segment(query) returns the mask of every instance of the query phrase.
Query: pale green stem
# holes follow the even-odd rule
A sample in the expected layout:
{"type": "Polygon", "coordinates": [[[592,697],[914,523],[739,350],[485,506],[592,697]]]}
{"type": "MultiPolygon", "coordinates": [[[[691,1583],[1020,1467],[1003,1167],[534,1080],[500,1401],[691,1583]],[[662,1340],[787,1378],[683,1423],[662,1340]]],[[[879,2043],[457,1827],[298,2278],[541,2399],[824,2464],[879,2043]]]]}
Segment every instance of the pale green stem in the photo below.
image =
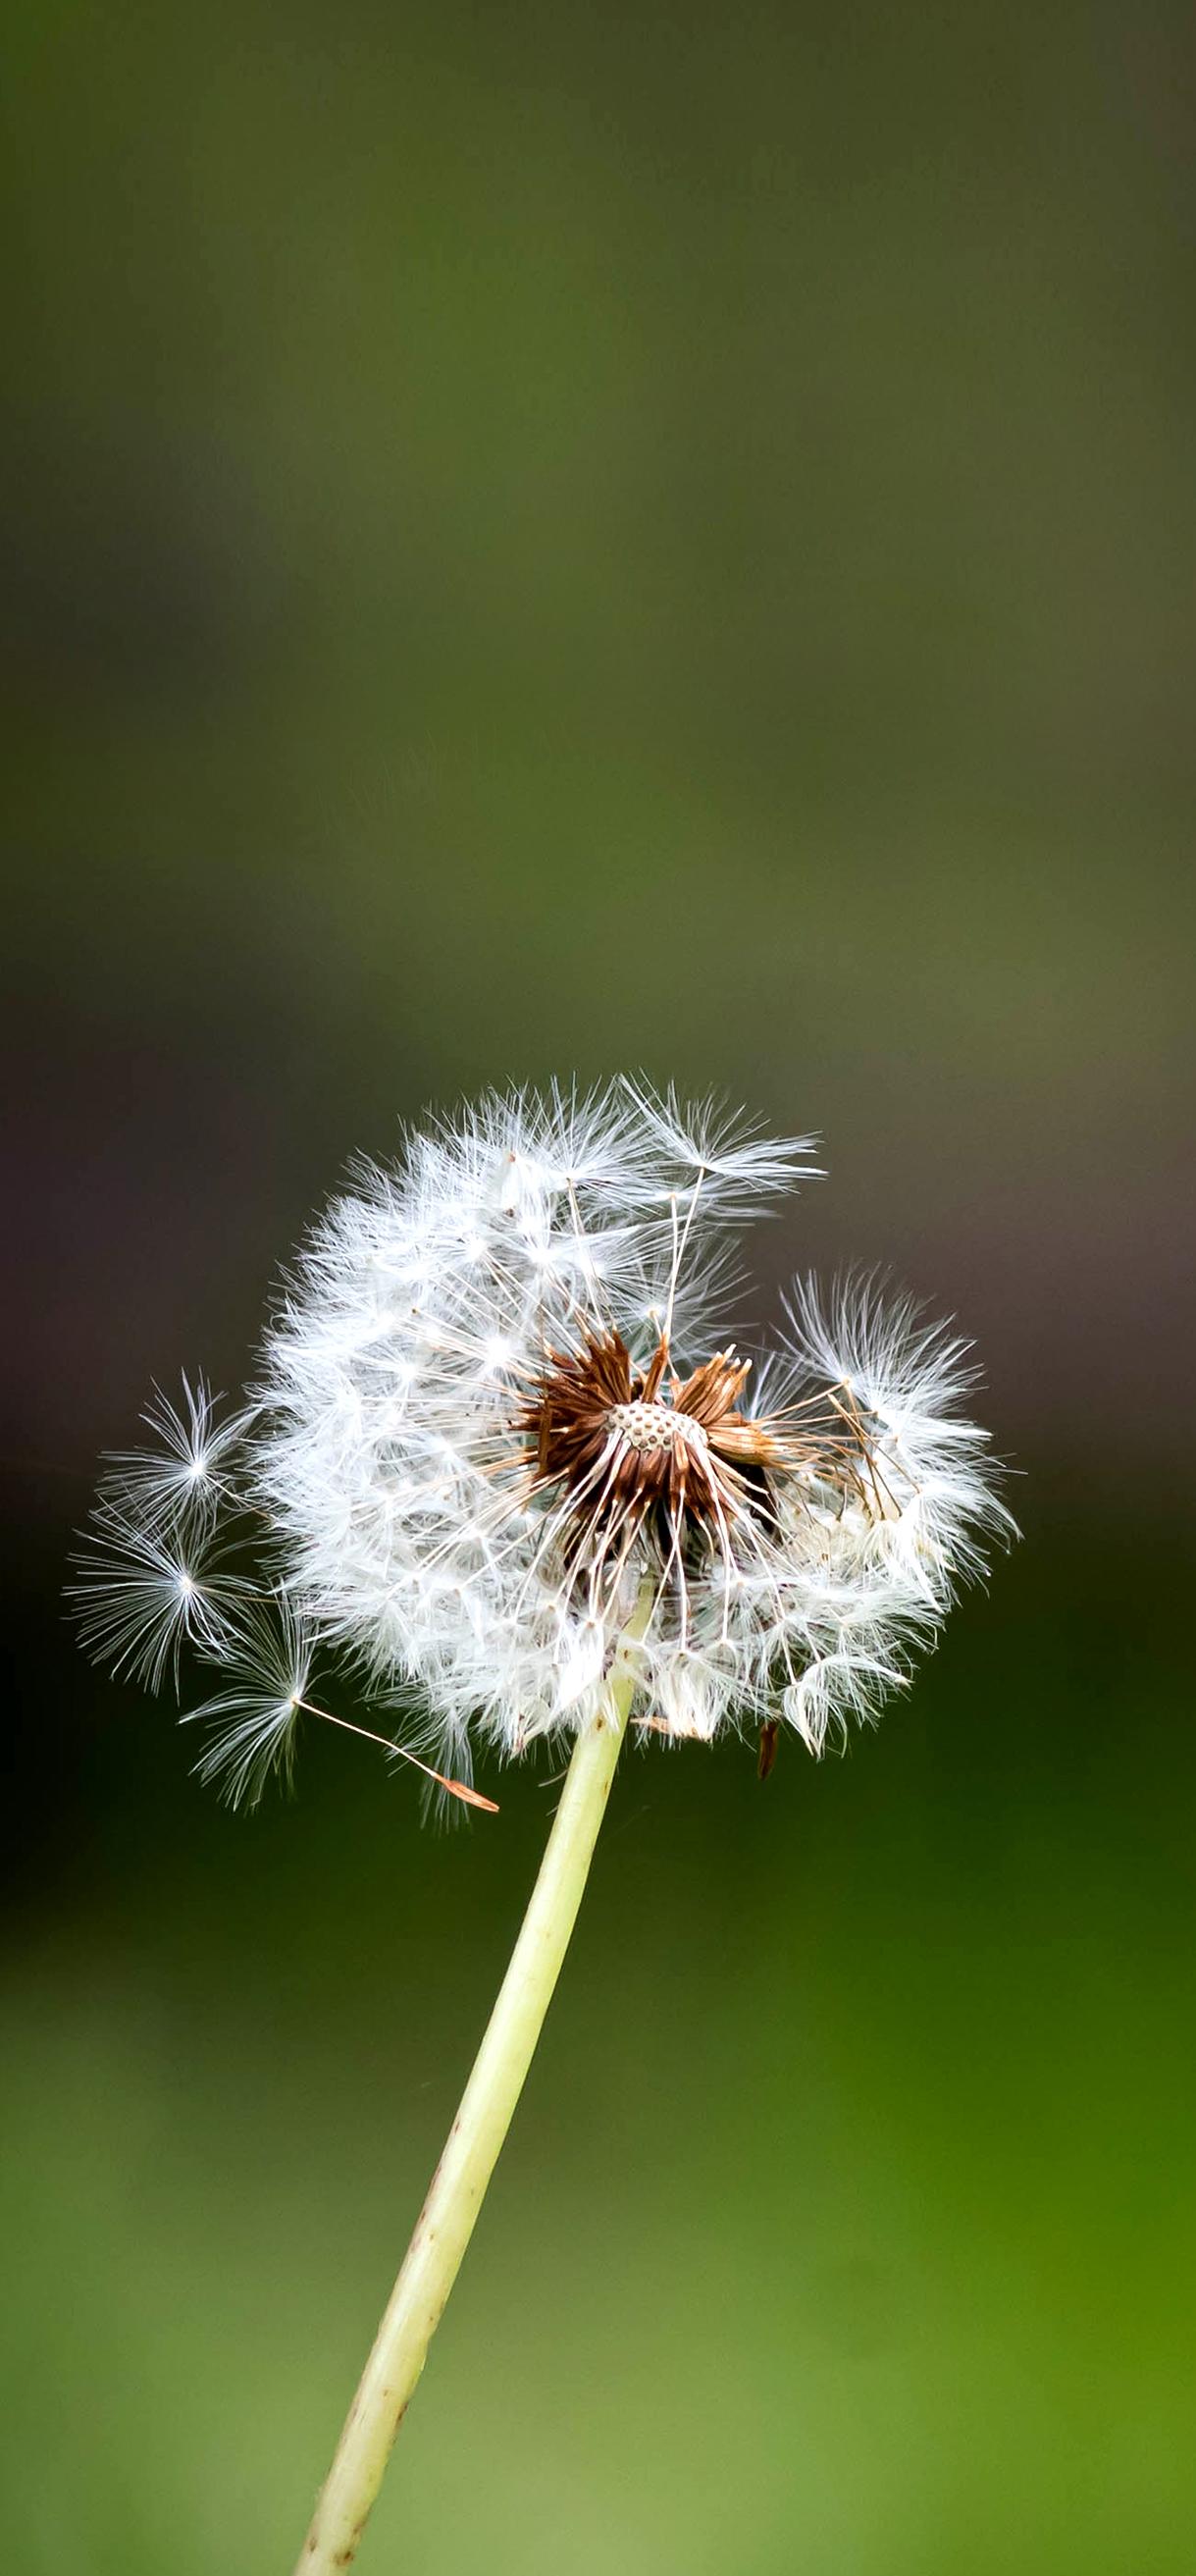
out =
{"type": "Polygon", "coordinates": [[[596,1712],[580,1729],[534,1890],[472,2071],[346,2422],[296,2570],[296,2576],[323,2576],[351,2565],[398,2429],[424,2365],[429,2342],[447,2301],[526,2077],[575,1922],[627,1722],[636,1680],[635,1650],[649,1621],[653,1594],[647,1583],[618,1650],[609,1685],[596,1712]]]}

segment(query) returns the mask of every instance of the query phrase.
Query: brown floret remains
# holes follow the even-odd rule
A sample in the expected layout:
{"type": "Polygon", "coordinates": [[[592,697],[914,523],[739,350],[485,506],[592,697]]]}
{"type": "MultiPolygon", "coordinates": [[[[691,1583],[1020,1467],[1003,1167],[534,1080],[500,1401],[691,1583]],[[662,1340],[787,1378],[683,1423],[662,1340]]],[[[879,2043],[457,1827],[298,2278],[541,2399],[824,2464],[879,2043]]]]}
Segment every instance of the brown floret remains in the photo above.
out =
{"type": "Polygon", "coordinates": [[[715,1354],[683,1381],[670,1372],[667,1340],[662,1337],[645,1370],[634,1370],[628,1347],[617,1330],[590,1330],[575,1351],[549,1351],[541,1379],[517,1418],[516,1427],[528,1443],[536,1492],[558,1489],[572,1504],[576,1523],[575,1552],[582,1553],[589,1538],[604,1554],[616,1532],[630,1539],[645,1529],[669,1553],[696,1537],[727,1548],[734,1528],[748,1518],[759,1530],[774,1519],[771,1479],[802,1462],[803,1447],[780,1421],[751,1417],[738,1406],[751,1366],[729,1349],[715,1354]]]}

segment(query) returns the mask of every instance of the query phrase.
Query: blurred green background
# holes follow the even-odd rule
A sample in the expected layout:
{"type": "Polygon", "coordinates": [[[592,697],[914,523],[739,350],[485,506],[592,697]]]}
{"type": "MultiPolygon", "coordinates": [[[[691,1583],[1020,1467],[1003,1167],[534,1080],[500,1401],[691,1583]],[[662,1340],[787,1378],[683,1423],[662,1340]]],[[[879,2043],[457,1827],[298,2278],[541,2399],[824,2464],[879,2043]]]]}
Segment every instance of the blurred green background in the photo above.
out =
{"type": "Polygon", "coordinates": [[[363,1747],[311,1744],[295,1804],[232,1820],[196,1787],[167,1711],[95,1681],[61,1624],[62,1563],[102,1445],[126,1443],[150,1381],[188,1364],[239,1383],[277,1265],[355,1147],[387,1152],[397,1117],[489,1081],[643,1067],[825,1135],[831,1175],[752,1245],[763,1325],[793,1268],[879,1260],[977,1334],[1026,1537],[880,1732],[817,1770],[790,1744],[764,1789],[744,1748],[629,1758],[544,2049],[364,2550],[361,2568],[517,2576],[1177,2576],[1194,2563],[1193,1856],[1186,1371],[1193,1259],[1187,1144],[1193,753],[1192,41],[1188,13],[1149,5],[936,10],[319,5],[107,10],[49,3],[9,13],[3,636],[9,674],[5,1438],[17,1830],[5,1970],[7,2563],[53,2576],[242,2576],[288,2567],[518,1920],[554,1794],[530,1769],[495,1780],[502,1815],[442,1837],[363,1747]]]}

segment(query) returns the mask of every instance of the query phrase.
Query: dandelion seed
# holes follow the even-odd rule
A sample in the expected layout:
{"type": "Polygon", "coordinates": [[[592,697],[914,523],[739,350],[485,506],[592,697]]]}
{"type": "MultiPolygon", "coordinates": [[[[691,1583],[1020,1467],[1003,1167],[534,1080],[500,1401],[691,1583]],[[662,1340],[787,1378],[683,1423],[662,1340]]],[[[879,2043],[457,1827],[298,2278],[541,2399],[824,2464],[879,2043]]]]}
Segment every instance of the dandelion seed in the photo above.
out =
{"type": "Polygon", "coordinates": [[[182,1402],[177,1407],[157,1388],[142,1417],[156,1445],[113,1454],[107,1462],[101,1490],[117,1507],[123,1506],[144,1525],[183,1520],[202,1521],[214,1515],[225,1487],[222,1481],[252,1418],[248,1409],[221,1423],[217,1420],[219,1399],[213,1397],[202,1375],[192,1383],[182,1375],[182,1402]]]}
{"type": "Polygon", "coordinates": [[[235,1680],[185,1714],[183,1722],[204,1725],[211,1737],[194,1769],[204,1783],[217,1783],[228,1805],[256,1808],[271,1777],[277,1775],[287,1790],[292,1787],[296,1740],[300,1719],[305,1716],[378,1745],[391,1760],[412,1764],[441,1795],[480,1810],[497,1813],[497,1806],[466,1783],[437,1773],[408,1747],[315,1704],[309,1694],[318,1640],[280,1594],[271,1602],[252,1605],[231,1622],[221,1647],[221,1660],[234,1666],[235,1680]]]}
{"type": "Polygon", "coordinates": [[[210,1655],[224,1654],[230,1644],[229,1615],[246,1587],[218,1564],[211,1543],[159,1525],[156,1513],[140,1526],[129,1510],[101,1501],[74,1561],[79,1573],[67,1590],[76,1608],[82,1644],[95,1660],[109,1663],[117,1674],[140,1680],[156,1691],[169,1676],[177,1683],[181,1650],[185,1642],[210,1655]]]}
{"type": "Polygon", "coordinates": [[[229,1805],[256,1807],[271,1776],[277,1774],[287,1789],[292,1785],[296,1731],[312,1668],[316,1642],[310,1629],[281,1598],[269,1604],[252,1604],[225,1636],[220,1660],[234,1665],[235,1680],[187,1713],[184,1722],[203,1725],[212,1736],[194,1768],[204,1783],[217,1783],[229,1805]]]}

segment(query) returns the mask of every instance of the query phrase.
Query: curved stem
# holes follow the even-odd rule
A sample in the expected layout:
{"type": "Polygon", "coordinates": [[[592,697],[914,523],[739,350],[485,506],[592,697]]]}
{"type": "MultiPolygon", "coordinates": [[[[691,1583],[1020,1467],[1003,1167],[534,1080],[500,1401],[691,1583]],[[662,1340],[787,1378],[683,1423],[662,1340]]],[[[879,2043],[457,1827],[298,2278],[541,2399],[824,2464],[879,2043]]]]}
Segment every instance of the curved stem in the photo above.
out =
{"type": "Polygon", "coordinates": [[[627,1722],[636,1679],[634,1652],[650,1617],[653,1587],[646,1585],[619,1648],[609,1684],[597,1711],[579,1732],[539,1873],[494,2009],[344,2428],[296,2570],[296,2576],[328,2576],[351,2565],[397,2431],[424,2365],[429,2342],[445,2306],[525,2080],[576,1918],[627,1722]]]}

